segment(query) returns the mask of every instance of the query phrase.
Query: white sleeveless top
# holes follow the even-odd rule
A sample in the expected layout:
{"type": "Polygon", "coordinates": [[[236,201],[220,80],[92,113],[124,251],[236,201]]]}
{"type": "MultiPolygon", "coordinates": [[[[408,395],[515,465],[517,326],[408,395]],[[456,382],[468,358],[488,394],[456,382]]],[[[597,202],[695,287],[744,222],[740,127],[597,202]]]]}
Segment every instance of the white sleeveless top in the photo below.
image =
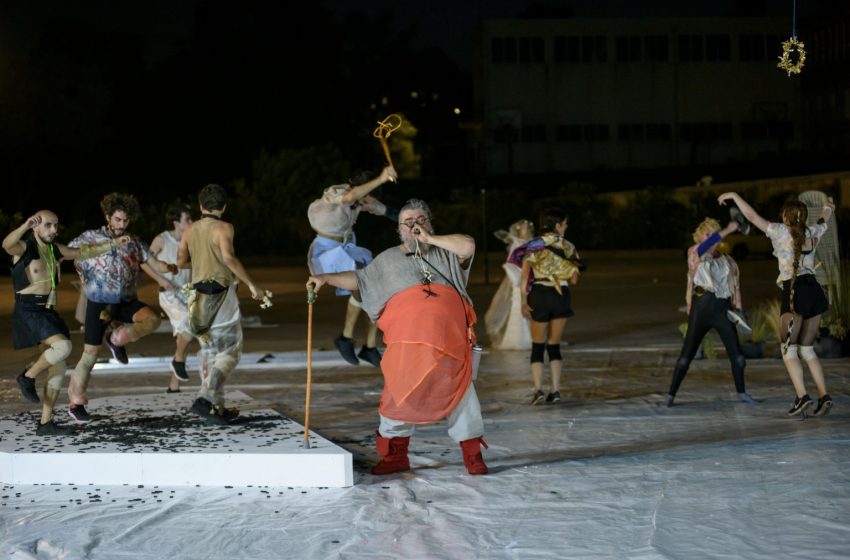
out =
{"type": "MultiPolygon", "coordinates": [[[[172,234],[170,231],[164,231],[161,235],[163,243],[163,250],[157,255],[157,259],[166,263],[176,264],[177,254],[180,243],[172,234]]],[[[166,272],[160,272],[159,274],[171,282],[177,287],[181,287],[185,284],[190,282],[191,278],[191,269],[180,269],[176,275],[166,272]]]]}

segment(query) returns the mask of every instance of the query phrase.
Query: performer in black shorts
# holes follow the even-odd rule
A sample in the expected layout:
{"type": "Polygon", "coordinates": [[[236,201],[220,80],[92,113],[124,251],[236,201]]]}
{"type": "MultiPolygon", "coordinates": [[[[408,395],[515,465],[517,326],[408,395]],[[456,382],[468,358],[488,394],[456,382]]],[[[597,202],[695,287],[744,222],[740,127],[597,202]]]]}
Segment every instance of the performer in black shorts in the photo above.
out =
{"type": "Polygon", "coordinates": [[[534,388],[531,404],[536,405],[544,401],[551,403],[560,402],[560,380],[562,364],[560,344],[567,319],[573,316],[569,286],[577,284],[580,270],[583,265],[573,244],[562,237],[568,226],[568,217],[562,210],[550,209],[543,213],[540,220],[540,235],[514,251],[510,261],[522,266],[520,283],[521,289],[531,283],[530,291],[523,289],[522,312],[524,317],[531,320],[531,335],[532,341],[531,366],[534,388]],[[544,350],[548,353],[551,376],[550,392],[545,398],[542,389],[544,350]]]}

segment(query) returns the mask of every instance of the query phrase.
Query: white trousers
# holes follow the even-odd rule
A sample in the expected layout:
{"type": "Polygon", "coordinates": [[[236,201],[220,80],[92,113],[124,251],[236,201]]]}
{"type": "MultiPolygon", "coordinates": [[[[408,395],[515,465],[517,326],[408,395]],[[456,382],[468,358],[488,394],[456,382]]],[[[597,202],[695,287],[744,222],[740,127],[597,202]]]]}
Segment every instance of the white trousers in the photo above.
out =
{"type": "MultiPolygon", "coordinates": [[[[480,405],[473,383],[469,388],[463,398],[453,411],[447,416],[446,421],[448,425],[448,433],[451,438],[458,442],[483,436],[484,428],[480,405]]],[[[408,423],[391,419],[380,414],[380,423],[378,431],[380,435],[387,438],[400,437],[410,437],[414,432],[417,424],[408,423]]]]}

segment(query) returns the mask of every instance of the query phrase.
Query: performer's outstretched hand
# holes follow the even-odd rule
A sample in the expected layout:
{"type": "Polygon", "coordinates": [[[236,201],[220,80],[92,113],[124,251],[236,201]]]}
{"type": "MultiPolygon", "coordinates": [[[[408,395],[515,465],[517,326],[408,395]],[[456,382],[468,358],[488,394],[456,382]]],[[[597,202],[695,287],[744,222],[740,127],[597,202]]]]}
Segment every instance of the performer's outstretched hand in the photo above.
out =
{"type": "Polygon", "coordinates": [[[262,300],[264,295],[263,291],[253,284],[248,284],[248,287],[251,293],[251,298],[254,300],[262,300]]]}
{"type": "Polygon", "coordinates": [[[382,171],[380,176],[382,183],[390,182],[397,183],[398,174],[396,170],[395,170],[393,166],[386,166],[382,171]]]}
{"type": "Polygon", "coordinates": [[[732,200],[733,202],[737,202],[735,199],[740,197],[737,193],[731,192],[721,194],[718,198],[718,204],[725,206],[728,200],[732,200]]]}

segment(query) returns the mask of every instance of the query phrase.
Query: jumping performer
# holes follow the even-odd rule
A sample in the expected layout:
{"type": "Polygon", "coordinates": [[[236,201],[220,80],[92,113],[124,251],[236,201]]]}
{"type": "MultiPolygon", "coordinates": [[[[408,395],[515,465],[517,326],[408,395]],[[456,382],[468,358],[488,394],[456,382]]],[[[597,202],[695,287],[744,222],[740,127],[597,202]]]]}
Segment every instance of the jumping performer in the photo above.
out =
{"type": "MultiPolygon", "coordinates": [[[[180,393],[179,382],[189,380],[186,364],[186,358],[188,347],[193,338],[188,331],[188,316],[187,297],[182,288],[191,281],[189,269],[180,269],[176,274],[164,273],[160,275],[157,281],[160,285],[159,302],[161,308],[169,318],[176,344],[176,349],[171,365],[172,375],[166,393],[180,393]]],[[[176,262],[180,240],[187,227],[192,224],[191,211],[188,205],[183,204],[169,207],[165,217],[172,228],[162,232],[153,239],[150,246],[152,254],[165,262],[176,262]]]]}
{"type": "MultiPolygon", "coordinates": [[[[75,261],[75,266],[83,284],[87,299],[84,333],[84,349],[72,375],[68,390],[71,403],[69,411],[74,420],[81,423],[90,421],[91,417],[85,407],[88,402],[87,387],[102,344],[106,343],[115,359],[124,364],[129,363],[125,346],[155,331],[161,322],[158,312],[137,298],[138,271],[143,270],[156,281],[157,277],[154,271],[175,273],[177,269],[174,264],[161,262],[152,255],[147,244],[131,235],[129,242],[93,259],[75,261]],[[108,331],[113,321],[121,324],[108,331]]],[[[112,193],[103,198],[100,205],[107,223],[101,228],[84,232],[69,243],[69,247],[108,243],[123,236],[140,211],[139,203],[132,194],[112,193]]]]}
{"type": "Polygon", "coordinates": [[[508,259],[502,266],[505,275],[497,290],[485,315],[485,324],[492,348],[526,350],[531,348],[530,322],[522,316],[522,303],[525,286],[520,284],[521,267],[509,261],[514,250],[523,245],[533,237],[534,229],[533,224],[528,220],[523,219],[512,224],[508,231],[500,230],[494,234],[507,245],[508,259]]]}
{"type": "Polygon", "coordinates": [[[744,373],[746,362],[740,351],[736,328],[729,316],[730,309],[739,312],[732,317],[739,317],[742,306],[738,265],[730,256],[721,254],[718,250],[719,243],[726,236],[738,230],[738,224],[732,221],[722,230],[718,221],[707,217],[692,234],[696,244],[688,249],[688,279],[686,297],[689,319],[683,346],[675,366],[671,383],[665,402],[667,407],[673,406],[674,398],[703,339],[712,328],[716,330],[723,343],[730,362],[734,381],[739,401],[750,404],[757,403],[745,392],[744,373]]]}
{"type": "MultiPolygon", "coordinates": [[[[312,202],[308,209],[308,220],[317,234],[308,251],[308,267],[312,275],[356,270],[364,267],[372,261],[372,253],[367,249],[358,246],[353,228],[361,211],[397,219],[397,213],[387,211],[387,207],[369,194],[387,181],[397,181],[397,173],[392,166],[385,167],[379,176],[370,180],[364,175],[357,176],[348,184],[334,185],[325,189],[321,198],[312,202]]],[[[354,330],[361,310],[360,295],[347,289],[337,289],[336,294],[340,296],[350,295],[342,333],[333,342],[344,359],[352,365],[357,365],[360,358],[380,368],[381,355],[377,348],[377,328],[374,323],[370,323],[365,344],[355,355],[354,330]]]]}
{"type": "Polygon", "coordinates": [[[815,276],[815,248],[827,229],[827,220],[835,210],[831,200],[826,200],[817,225],[807,226],[807,206],[798,200],[790,200],[783,205],[781,212],[781,223],[769,222],[760,215],[736,193],[729,192],[718,196],[719,203],[734,202],[749,222],[764,232],[771,241],[778,261],[779,274],[777,284],[781,290],[781,323],[783,360],[795,390],[796,398],[788,412],[789,416],[803,414],[813,403],[807,392],[803,376],[803,368],[800,358],[805,361],[818,390],[819,398],[813,414],[819,416],[827,414],[832,406],[832,400],[827,391],[823,370],[812,345],[819,331],[820,317],[830,307],[825,295],[815,276]]]}
{"type": "Polygon", "coordinates": [[[540,219],[540,235],[513,252],[511,261],[521,266],[520,284],[523,288],[522,315],[531,321],[531,332],[532,348],[530,361],[534,390],[530,404],[537,405],[543,402],[556,403],[561,402],[560,381],[563,360],[560,345],[567,319],[575,315],[571,307],[570,285],[576,285],[584,265],[573,244],[563,237],[568,227],[568,216],[562,210],[553,208],[544,212],[540,219]],[[544,351],[548,354],[551,378],[550,392],[545,397],[542,389],[544,356],[544,351]]]}
{"type": "Polygon", "coordinates": [[[208,424],[227,424],[238,416],[239,410],[224,407],[224,384],[237,365],[241,355],[243,340],[240,309],[236,291],[238,280],[247,286],[253,300],[262,300],[264,292],[256,286],[235,253],[233,243],[235,226],[222,220],[227,204],[226,192],[219,184],[209,184],[200,191],[198,198],[202,218],[188,226],[181,239],[176,261],[181,268],[191,268],[192,288],[188,297],[189,319],[189,332],[198,339],[201,345],[201,388],[191,408],[192,412],[204,418],[208,424]]]}
{"type": "Polygon", "coordinates": [[[16,378],[23,397],[34,403],[40,402],[34,380],[46,369],[49,373],[43,391],[42,414],[35,433],[39,435],[70,435],[74,429],[56,424],[53,418],[53,408],[59,395],[66,370],[66,360],[72,349],[68,328],[56,311],[56,288],[59,282],[59,263],[64,259],[87,259],[112,250],[129,241],[129,237],[114,238],[96,245],[82,245],[77,248],[72,248],[54,241],[58,231],[59,219],[51,210],[41,210],[5,237],[2,244],[5,251],[13,257],[12,280],[15,293],[15,305],[12,319],[13,343],[15,350],[43,345],[48,347],[35,362],[16,378]],[[31,236],[22,239],[29,230],[33,232],[31,236]]]}
{"type": "Polygon", "coordinates": [[[363,308],[383,332],[387,348],[381,363],[385,384],[380,403],[380,423],[375,444],[382,460],[371,470],[375,474],[387,474],[409,469],[408,446],[416,425],[447,419],[449,436],[460,444],[465,465],[470,474],[485,474],[488,470],[481,454],[483,423],[479,402],[472,381],[471,345],[474,341],[475,314],[466,287],[476,244],[471,237],[460,234],[436,235],[432,226],[432,213],[425,202],[414,198],[401,208],[399,219],[400,245],[380,253],[370,265],[356,271],[311,275],[308,281],[317,291],[323,284],[361,293],[363,308]]]}

